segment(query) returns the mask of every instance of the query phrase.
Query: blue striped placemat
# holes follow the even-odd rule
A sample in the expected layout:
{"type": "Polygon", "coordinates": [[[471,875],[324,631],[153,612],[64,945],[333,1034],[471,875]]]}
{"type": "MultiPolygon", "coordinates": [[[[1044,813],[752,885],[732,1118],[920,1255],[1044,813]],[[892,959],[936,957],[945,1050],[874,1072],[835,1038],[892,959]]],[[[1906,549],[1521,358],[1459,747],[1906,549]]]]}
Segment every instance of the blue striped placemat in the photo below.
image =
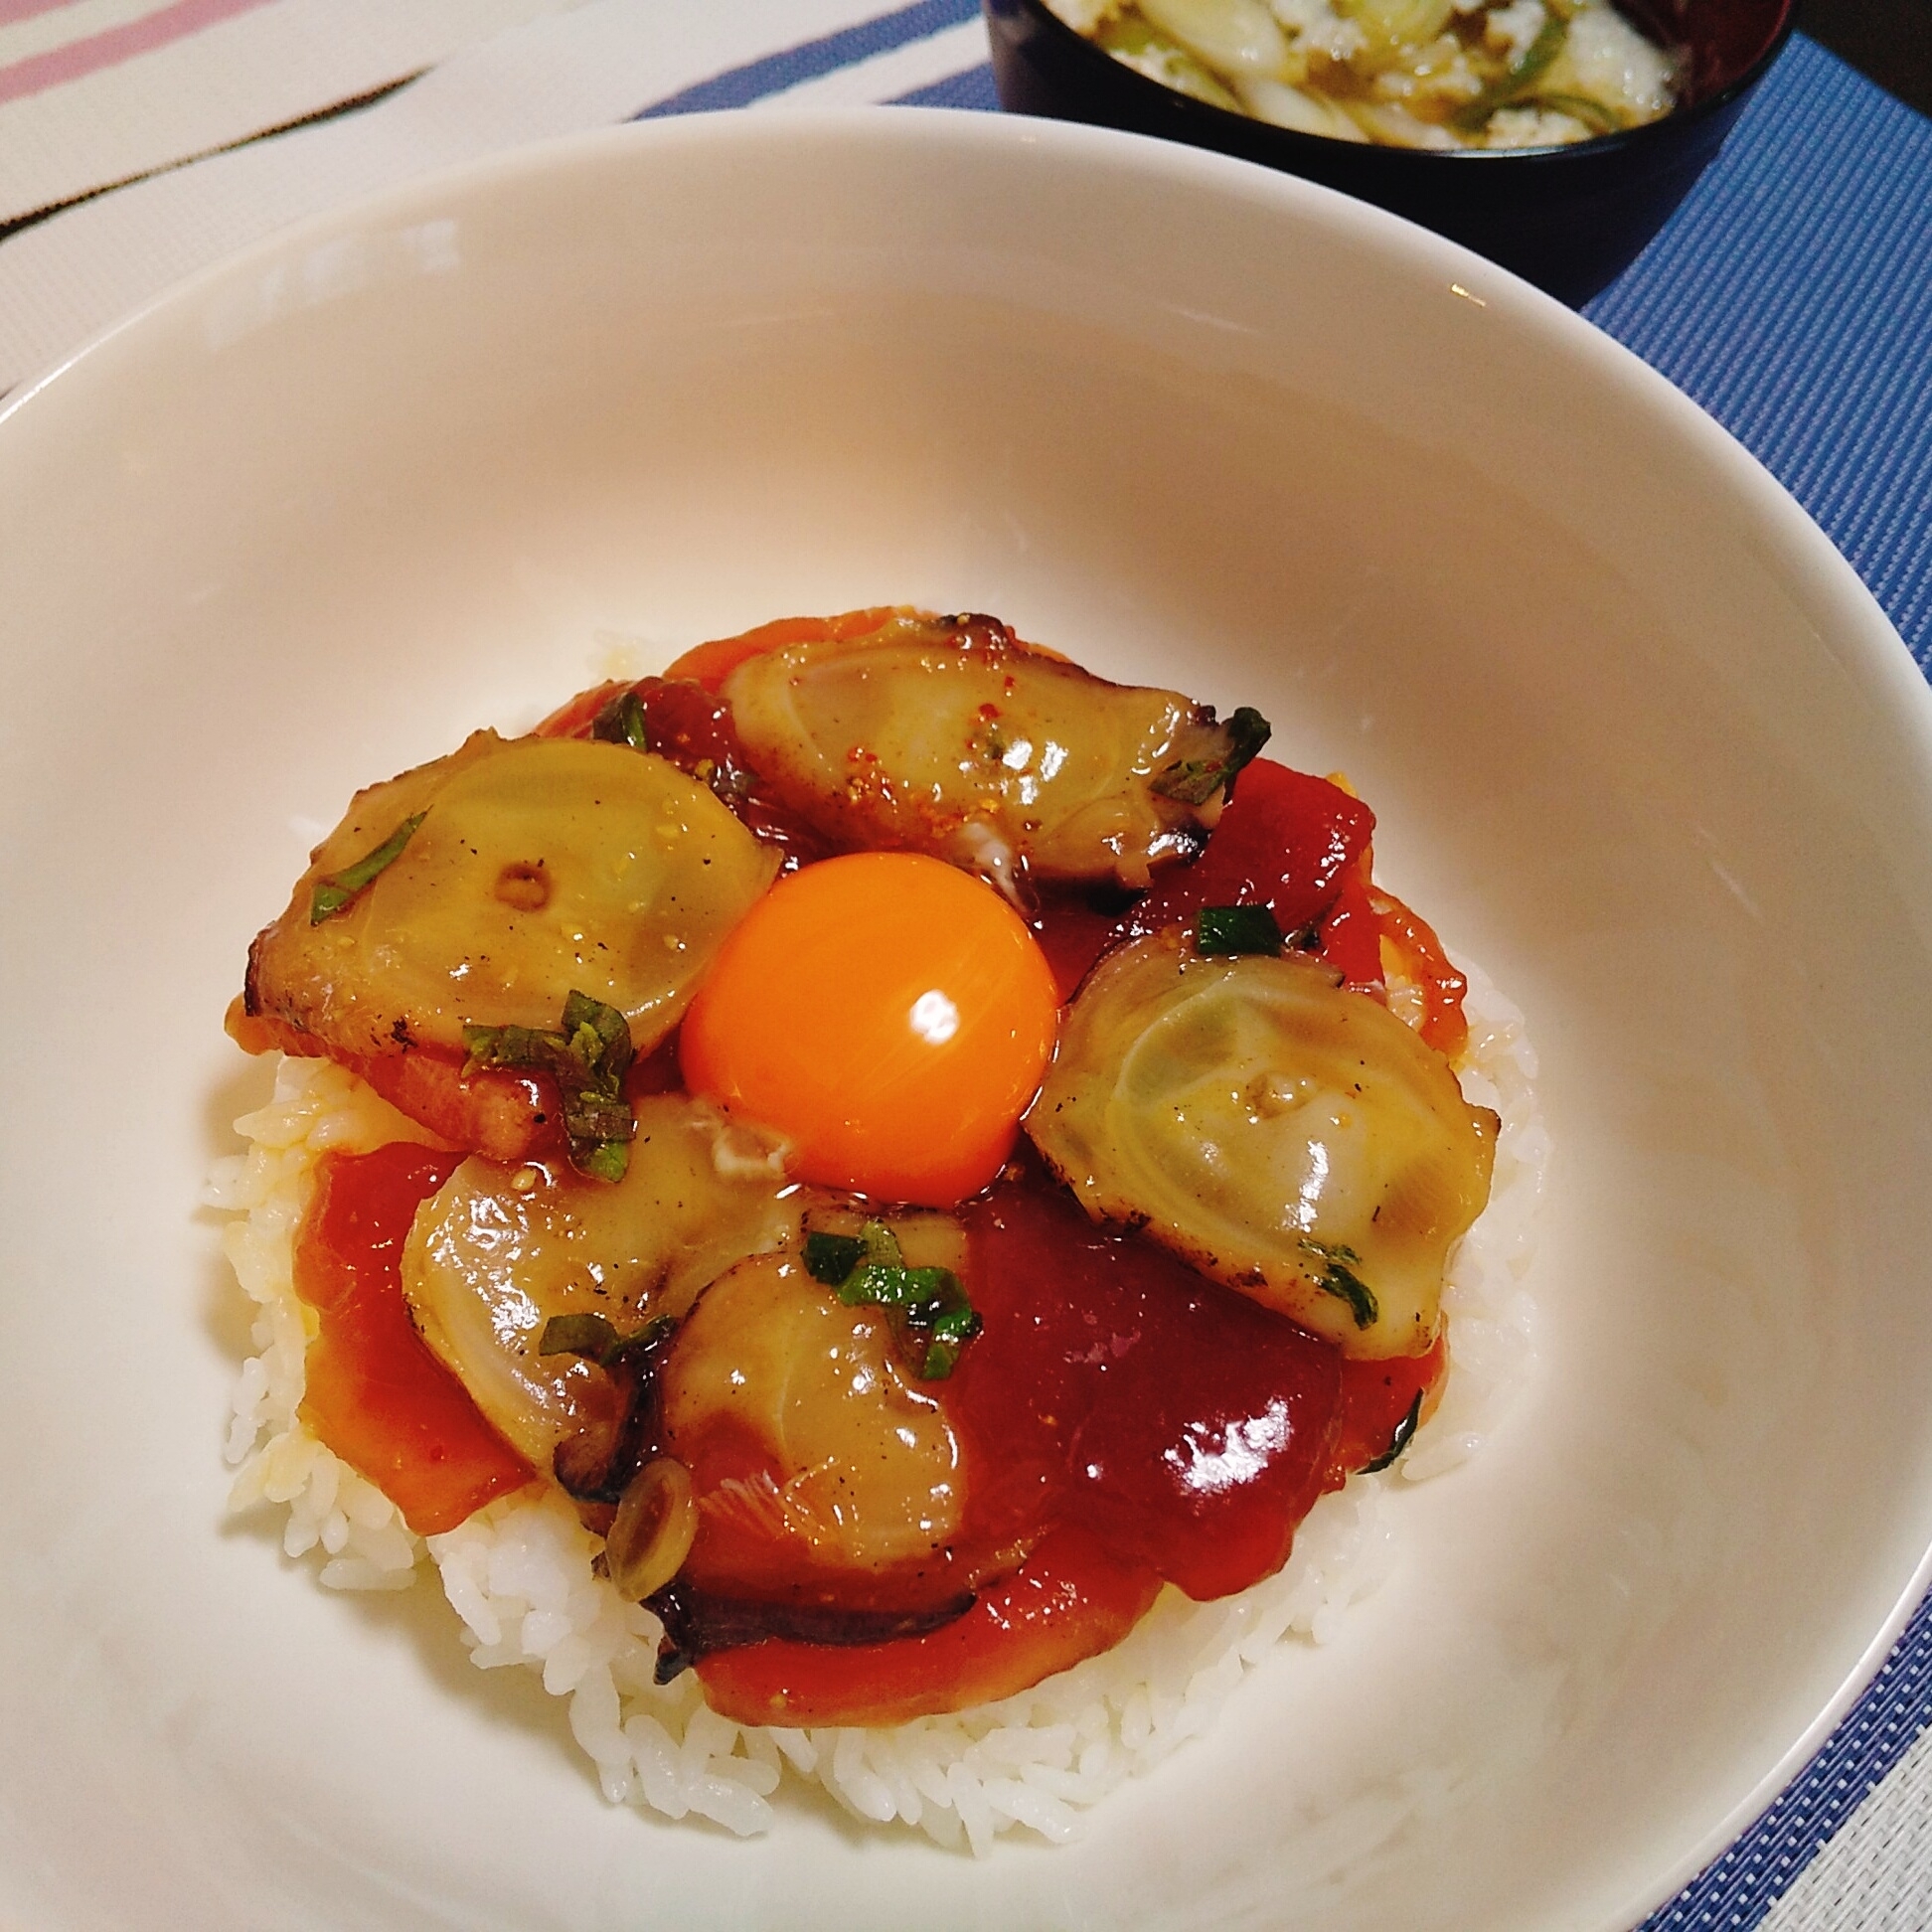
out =
{"type": "Polygon", "coordinates": [[[1803,37],[1793,41],[1743,114],[1724,152],[1649,249],[1584,312],[1696,400],[1759,457],[1815,518],[1871,588],[1924,670],[1932,675],[1932,123],[1803,37]]]}
{"type": "MultiPolygon", "coordinates": [[[[757,59],[697,83],[644,108],[632,118],[643,120],[679,113],[743,106],[840,69],[979,19],[979,0],[914,0],[913,4],[757,59]]],[[[998,109],[990,66],[980,62],[958,77],[971,93],[967,98],[928,99],[936,90],[929,86],[902,97],[900,103],[958,105],[998,109]]]]}

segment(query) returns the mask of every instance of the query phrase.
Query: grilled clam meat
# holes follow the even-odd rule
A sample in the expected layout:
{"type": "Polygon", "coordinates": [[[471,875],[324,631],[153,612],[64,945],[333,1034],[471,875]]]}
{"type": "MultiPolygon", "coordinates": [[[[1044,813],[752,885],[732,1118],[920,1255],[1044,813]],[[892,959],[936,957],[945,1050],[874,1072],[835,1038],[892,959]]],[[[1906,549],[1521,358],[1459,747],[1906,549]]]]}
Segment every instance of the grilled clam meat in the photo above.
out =
{"type": "Polygon", "coordinates": [[[286,910],[250,948],[246,1011],[282,1020],[343,1054],[388,1055],[420,1046],[462,1051],[465,1025],[555,1028],[566,996],[576,990],[626,1015],[636,1049],[645,1052],[675,1025],[720,941],[771,882],[779,862],[705,787],[663,759],[619,745],[573,739],[501,739],[486,729],[448,756],[359,792],[344,820],[315,851],[286,910]]]}
{"type": "Polygon", "coordinates": [[[745,1588],[755,1595],[771,1573],[884,1572],[926,1564],[958,1533],[965,1506],[959,1444],[932,1387],[915,1382],[897,1360],[886,1309],[872,1305],[846,1306],[792,1255],[770,1254],[744,1261],[710,1286],[680,1329],[659,1375],[667,1447],[698,1474],[699,1532],[692,1572],[709,1588],[745,1588]],[[706,1480],[721,1445],[733,1475],[706,1480]]]}
{"type": "Polygon", "coordinates": [[[773,1153],[710,1108],[679,1093],[640,1099],[628,1172],[614,1185],[584,1179],[560,1163],[511,1167],[472,1156],[418,1211],[402,1259],[402,1284],[414,1321],[435,1354],[455,1372],[493,1425],[535,1466],[548,1470],[559,1443],[581,1424],[601,1371],[571,1354],[539,1355],[538,1342],[552,1317],[596,1313],[627,1334],[657,1314],[682,1315],[706,1284],[747,1255],[776,1247],[795,1233],[801,1210],[773,1153]]]}
{"type": "Polygon", "coordinates": [[[1223,805],[1230,780],[1267,738],[1266,723],[1246,709],[1222,723],[1178,693],[1112,684],[1019,641],[995,618],[938,619],[901,614],[867,636],[796,643],[749,658],[727,677],[722,689],[748,756],[784,803],[841,845],[918,850],[983,873],[1009,887],[1022,868],[1048,880],[1106,880],[1144,887],[1155,866],[1197,852],[1223,805]]]}
{"type": "Polygon", "coordinates": [[[1026,1125],[1033,1141],[1094,1218],[1135,1224],[1205,1273],[1278,1310],[1358,1359],[1417,1354],[1433,1341],[1447,1253],[1487,1202],[1497,1118],[1465,1103],[1450,1065],[1375,1000],[1345,990],[1334,971],[1304,956],[1201,957],[1173,930],[1137,940],[1103,961],[1070,1007],[1053,1068],[1026,1125]]]}

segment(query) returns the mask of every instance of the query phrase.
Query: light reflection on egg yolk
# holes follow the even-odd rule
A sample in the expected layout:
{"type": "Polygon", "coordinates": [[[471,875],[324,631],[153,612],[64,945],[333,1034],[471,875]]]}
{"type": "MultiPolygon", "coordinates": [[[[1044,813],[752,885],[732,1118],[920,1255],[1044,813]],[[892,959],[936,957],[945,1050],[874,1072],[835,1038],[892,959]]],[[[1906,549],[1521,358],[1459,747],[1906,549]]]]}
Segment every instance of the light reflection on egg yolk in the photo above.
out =
{"type": "Polygon", "coordinates": [[[910,854],[866,853],[828,860],[783,880],[732,929],[683,1022],[680,1052],[687,1087],[785,1134],[795,1145],[786,1165],[793,1178],[853,1190],[881,1200],[944,1207],[978,1192],[993,1180],[1012,1148],[1018,1119],[1037,1091],[1054,1043],[1058,1007],[1051,971],[1024,922],[992,886],[937,860],[910,854]]]}

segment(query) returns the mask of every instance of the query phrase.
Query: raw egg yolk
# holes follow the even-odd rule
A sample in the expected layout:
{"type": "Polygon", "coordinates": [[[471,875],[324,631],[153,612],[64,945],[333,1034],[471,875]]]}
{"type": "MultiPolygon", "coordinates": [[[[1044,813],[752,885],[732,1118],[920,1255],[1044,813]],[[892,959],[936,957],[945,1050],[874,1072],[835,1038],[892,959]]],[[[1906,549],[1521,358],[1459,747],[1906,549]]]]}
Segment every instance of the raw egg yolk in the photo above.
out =
{"type": "Polygon", "coordinates": [[[903,1203],[946,1207],[989,1186],[1011,1151],[1019,1118],[1037,1091],[1054,1043],[1058,1009],[1052,972],[1025,923],[992,886],[935,859],[910,854],[865,853],[827,860],[784,879],[731,930],[682,1025],[680,1053],[687,1087],[783,1133],[794,1144],[786,1168],[794,1178],[903,1203]]]}

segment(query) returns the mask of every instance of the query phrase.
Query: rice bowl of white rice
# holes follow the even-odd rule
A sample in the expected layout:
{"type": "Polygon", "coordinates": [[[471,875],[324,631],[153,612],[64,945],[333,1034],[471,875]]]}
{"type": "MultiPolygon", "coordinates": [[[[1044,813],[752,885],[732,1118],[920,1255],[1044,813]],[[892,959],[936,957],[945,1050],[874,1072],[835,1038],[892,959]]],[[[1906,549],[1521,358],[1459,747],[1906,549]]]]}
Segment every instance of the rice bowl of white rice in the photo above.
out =
{"type": "Polygon", "coordinates": [[[29,1923],[1626,1925],[1768,1800],[1869,1671],[1922,1584],[1932,1497],[1915,1262],[1926,1246],[1923,1007],[1932,987],[1932,725],[1916,673],[1849,570],[1777,488],[1690,405],[1575,319],[1470,255],[1300,183],[1091,130],[885,114],[633,130],[531,152],[295,232],[170,295],[0,416],[0,616],[16,686],[4,835],[14,1008],[5,1138],[8,1524],[17,1563],[0,1696],[10,1740],[0,1906],[29,1923]],[[649,1683],[650,1616],[600,1588],[574,1517],[526,1495],[423,1544],[299,1427],[301,1329],[285,1259],[307,1161],[391,1128],[337,1068],[242,1066],[217,1030],[248,937],[356,784],[432,756],[477,723],[524,730],[563,693],[783,610],[853,608],[886,590],[943,609],[996,609],[1103,672],[1262,707],[1287,762],[1346,773],[1377,812],[1376,865],[1488,978],[1466,1086],[1505,1118],[1497,1203],[1455,1264],[1449,1392],[1400,1469],[1326,1500],[1280,1578],[1226,1604],[1165,1600],[1129,1644],[997,1711],[883,1733],[749,1731],[649,1683]]]}

